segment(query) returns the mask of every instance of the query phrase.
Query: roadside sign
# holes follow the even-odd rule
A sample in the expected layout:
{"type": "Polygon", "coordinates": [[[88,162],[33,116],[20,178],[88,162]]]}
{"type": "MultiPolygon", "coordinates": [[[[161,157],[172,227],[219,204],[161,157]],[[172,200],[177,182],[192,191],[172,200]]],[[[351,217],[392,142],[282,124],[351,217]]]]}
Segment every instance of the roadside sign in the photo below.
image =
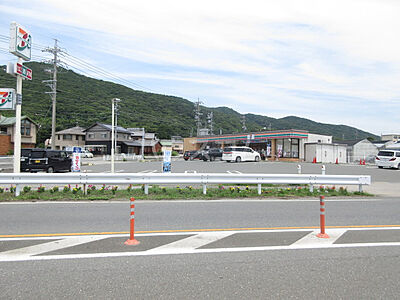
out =
{"type": "Polygon", "coordinates": [[[20,25],[13,21],[10,26],[10,39],[9,52],[27,61],[31,60],[31,52],[32,38],[29,32],[24,28],[20,25]]]}
{"type": "Polygon", "coordinates": [[[0,89],[0,110],[13,110],[15,109],[16,95],[15,89],[0,89]]]}
{"type": "Polygon", "coordinates": [[[72,157],[72,169],[71,167],[72,172],[80,172],[81,170],[81,153],[79,152],[73,152],[72,157]]]}
{"type": "Polygon", "coordinates": [[[164,151],[163,168],[163,173],[171,173],[171,154],[172,154],[171,150],[168,150],[164,151]]]}

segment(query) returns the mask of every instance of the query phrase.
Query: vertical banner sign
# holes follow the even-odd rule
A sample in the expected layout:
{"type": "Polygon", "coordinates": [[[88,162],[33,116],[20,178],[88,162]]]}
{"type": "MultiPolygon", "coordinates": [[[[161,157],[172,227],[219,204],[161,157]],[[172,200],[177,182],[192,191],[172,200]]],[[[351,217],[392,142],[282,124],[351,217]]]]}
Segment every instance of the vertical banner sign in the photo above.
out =
{"type": "Polygon", "coordinates": [[[72,161],[72,172],[80,172],[81,170],[81,148],[79,147],[75,147],[73,148],[72,161]]]}
{"type": "Polygon", "coordinates": [[[15,109],[16,95],[15,89],[0,89],[0,110],[13,110],[15,109]]]}
{"type": "Polygon", "coordinates": [[[13,54],[27,61],[31,60],[31,52],[32,38],[29,32],[21,26],[15,22],[12,22],[10,28],[10,44],[9,51],[13,54]]]}
{"type": "Polygon", "coordinates": [[[171,173],[171,150],[166,150],[165,152],[164,150],[163,165],[163,173],[171,173]]]}

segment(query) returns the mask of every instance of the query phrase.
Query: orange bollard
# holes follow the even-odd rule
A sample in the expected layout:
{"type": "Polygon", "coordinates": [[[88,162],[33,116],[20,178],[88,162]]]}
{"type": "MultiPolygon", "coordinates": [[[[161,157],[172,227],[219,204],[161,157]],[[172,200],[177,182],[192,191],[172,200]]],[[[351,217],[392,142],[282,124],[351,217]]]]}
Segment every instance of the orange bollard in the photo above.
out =
{"type": "Polygon", "coordinates": [[[126,241],[123,243],[126,245],[139,245],[137,244],[141,243],[134,238],[134,233],[135,215],[135,206],[134,202],[135,198],[132,197],[130,200],[130,206],[131,210],[130,215],[130,238],[126,241]]]}
{"type": "Polygon", "coordinates": [[[324,196],[320,196],[320,233],[316,235],[317,237],[322,238],[329,238],[329,235],[325,233],[325,207],[324,196]]]}

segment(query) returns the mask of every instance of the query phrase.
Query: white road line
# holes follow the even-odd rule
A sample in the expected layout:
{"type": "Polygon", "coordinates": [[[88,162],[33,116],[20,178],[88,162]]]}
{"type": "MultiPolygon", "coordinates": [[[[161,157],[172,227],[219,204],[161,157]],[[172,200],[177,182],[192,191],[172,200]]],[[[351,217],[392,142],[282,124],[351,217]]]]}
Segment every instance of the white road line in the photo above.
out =
{"type": "Polygon", "coordinates": [[[290,245],[294,248],[301,248],[305,246],[310,246],[308,247],[314,246],[317,248],[322,245],[330,245],[334,243],[337,239],[347,231],[347,229],[330,229],[325,232],[329,235],[329,238],[318,238],[316,235],[320,232],[319,230],[315,230],[297,241],[290,245]]]}
{"type": "Polygon", "coordinates": [[[31,256],[5,257],[0,254],[0,262],[21,261],[54,260],[70,259],[93,258],[125,257],[140,256],[162,255],[181,254],[190,254],[213,253],[241,252],[260,251],[287,250],[314,249],[327,249],[350,248],[379,247],[400,246],[400,242],[385,242],[381,243],[365,243],[343,244],[330,244],[326,245],[322,244],[318,247],[308,245],[308,246],[297,247],[289,246],[278,246],[256,247],[219,248],[211,249],[187,249],[178,253],[173,253],[169,251],[155,253],[149,251],[127,252],[102,253],[88,254],[56,255],[31,256]]]}
{"type": "Polygon", "coordinates": [[[235,170],[231,171],[226,171],[230,174],[242,174],[242,172],[235,170]]]}
{"type": "Polygon", "coordinates": [[[197,173],[197,171],[195,170],[186,170],[185,173],[197,173]]]}
{"type": "Polygon", "coordinates": [[[139,173],[155,173],[158,171],[156,170],[146,170],[142,171],[137,172],[139,173]]]}
{"type": "Polygon", "coordinates": [[[44,253],[61,249],[86,243],[99,240],[106,238],[106,236],[83,236],[85,237],[80,236],[80,237],[67,238],[59,240],[26,247],[7,251],[3,252],[0,252],[0,261],[3,258],[17,259],[23,257],[27,258],[28,257],[44,253]]]}
{"type": "Polygon", "coordinates": [[[183,251],[192,250],[210,243],[221,239],[231,235],[236,232],[203,232],[205,233],[200,233],[190,237],[155,248],[145,251],[155,254],[161,253],[162,254],[169,252],[172,253],[179,253],[183,251]]]}

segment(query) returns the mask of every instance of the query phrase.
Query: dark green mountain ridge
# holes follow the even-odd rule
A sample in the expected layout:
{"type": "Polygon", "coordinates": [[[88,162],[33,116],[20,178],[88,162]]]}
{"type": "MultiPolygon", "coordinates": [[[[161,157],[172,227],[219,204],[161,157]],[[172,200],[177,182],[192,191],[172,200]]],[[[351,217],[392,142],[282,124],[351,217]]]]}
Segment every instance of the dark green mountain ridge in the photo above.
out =
{"type": "MultiPolygon", "coordinates": [[[[151,93],[135,90],[119,84],[87,77],[66,69],[60,68],[58,73],[57,90],[57,131],[78,125],[86,128],[96,122],[101,122],[111,124],[111,98],[120,98],[118,125],[125,127],[145,127],[147,132],[156,132],[159,138],[168,138],[172,135],[180,135],[184,137],[195,135],[194,108],[193,102],[179,97],[151,93]]],[[[376,135],[345,125],[336,125],[320,123],[299,117],[291,116],[277,119],[265,116],[245,113],[247,132],[255,132],[267,129],[275,130],[288,129],[302,129],[314,133],[332,135],[336,140],[369,138],[378,139],[376,135]]],[[[23,115],[27,115],[40,125],[40,129],[38,133],[38,142],[41,143],[51,135],[51,97],[44,93],[51,90],[41,81],[51,79],[49,73],[44,72],[50,65],[34,62],[25,64],[33,70],[33,81],[23,81],[23,100],[22,111],[23,115]]],[[[203,124],[205,124],[205,117],[209,112],[213,112],[214,120],[214,133],[242,133],[241,114],[230,108],[226,107],[212,108],[201,106],[201,111],[204,117],[203,124]]],[[[5,88],[15,87],[16,79],[4,71],[5,65],[0,69],[0,87],[5,88]]],[[[1,111],[1,115],[14,116],[15,112],[1,111]]]]}

